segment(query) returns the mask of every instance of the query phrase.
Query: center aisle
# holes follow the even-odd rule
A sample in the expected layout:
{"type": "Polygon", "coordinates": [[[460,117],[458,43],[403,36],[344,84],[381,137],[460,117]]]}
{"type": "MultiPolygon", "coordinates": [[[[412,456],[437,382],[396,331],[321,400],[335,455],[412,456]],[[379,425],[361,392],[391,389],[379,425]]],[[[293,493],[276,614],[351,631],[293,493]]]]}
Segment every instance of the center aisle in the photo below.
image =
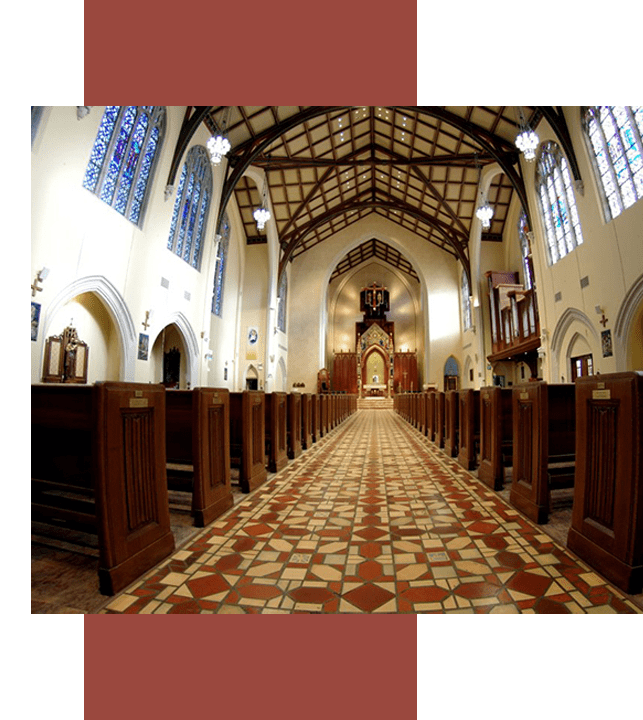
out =
{"type": "Polygon", "coordinates": [[[640,612],[628,599],[565,550],[465,470],[436,449],[391,410],[360,410],[195,538],[144,579],[109,601],[102,613],[421,613],[426,612],[531,613],[640,612]]]}

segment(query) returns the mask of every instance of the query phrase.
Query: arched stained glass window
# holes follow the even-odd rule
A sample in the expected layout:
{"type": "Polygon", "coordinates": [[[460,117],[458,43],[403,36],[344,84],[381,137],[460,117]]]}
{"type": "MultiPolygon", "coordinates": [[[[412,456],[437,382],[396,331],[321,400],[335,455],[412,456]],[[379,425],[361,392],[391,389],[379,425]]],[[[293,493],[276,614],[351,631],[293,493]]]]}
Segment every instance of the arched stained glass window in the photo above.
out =
{"type": "Polygon", "coordinates": [[[545,228],[549,263],[553,265],[583,242],[580,223],[577,211],[572,181],[567,162],[559,147],[553,142],[542,143],[538,156],[536,174],[536,188],[545,228]]]}
{"type": "Polygon", "coordinates": [[[221,232],[221,236],[218,244],[217,255],[214,278],[214,287],[212,305],[212,313],[220,317],[222,316],[223,295],[225,279],[225,271],[229,244],[230,232],[230,227],[227,214],[224,214],[221,232]]]}
{"type": "Polygon", "coordinates": [[[519,219],[518,228],[523,268],[523,284],[525,289],[532,289],[534,284],[533,281],[533,267],[531,251],[531,246],[526,214],[522,209],[519,219]]]}
{"type": "Polygon", "coordinates": [[[212,176],[210,159],[207,150],[201,146],[193,146],[189,151],[181,172],[171,224],[167,247],[197,270],[200,268],[202,244],[212,192],[212,176]]]}
{"type": "Polygon", "coordinates": [[[284,272],[279,286],[278,295],[278,314],[277,321],[278,329],[282,332],[286,333],[286,315],[287,293],[287,275],[285,271],[284,272]]]}
{"type": "Polygon", "coordinates": [[[166,112],[163,106],[106,106],[86,170],[83,186],[95,194],[135,224],[140,224],[145,206],[149,181],[152,175],[164,135],[166,112]]]}
{"type": "Polygon", "coordinates": [[[472,328],[473,324],[470,288],[468,278],[466,272],[463,272],[461,282],[461,294],[462,316],[463,329],[466,331],[472,328]]]}
{"type": "Polygon", "coordinates": [[[593,106],[585,109],[583,113],[583,126],[588,138],[594,160],[595,169],[599,179],[605,202],[604,209],[606,220],[610,220],[632,205],[643,196],[643,106],[622,107],[618,106],[593,106]]]}

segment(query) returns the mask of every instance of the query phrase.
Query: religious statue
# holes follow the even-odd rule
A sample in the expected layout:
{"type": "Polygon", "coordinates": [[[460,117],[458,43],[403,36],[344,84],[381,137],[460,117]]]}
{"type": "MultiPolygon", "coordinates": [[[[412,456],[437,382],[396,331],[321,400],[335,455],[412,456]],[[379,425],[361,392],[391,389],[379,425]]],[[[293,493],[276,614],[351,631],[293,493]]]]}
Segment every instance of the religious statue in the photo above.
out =
{"type": "Polygon", "coordinates": [[[379,384],[379,376],[376,374],[374,374],[372,378],[372,383],[375,384],[379,384]]]}

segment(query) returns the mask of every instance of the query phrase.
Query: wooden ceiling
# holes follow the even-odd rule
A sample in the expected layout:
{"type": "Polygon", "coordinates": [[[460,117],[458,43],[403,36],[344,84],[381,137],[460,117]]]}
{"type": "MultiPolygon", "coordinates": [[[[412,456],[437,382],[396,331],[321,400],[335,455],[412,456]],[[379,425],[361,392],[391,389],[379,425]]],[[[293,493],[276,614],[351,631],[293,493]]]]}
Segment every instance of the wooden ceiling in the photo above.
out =
{"type": "MultiPolygon", "coordinates": [[[[502,170],[489,188],[488,199],[495,210],[490,230],[483,232],[483,240],[500,240],[513,194],[526,206],[519,154],[513,142],[519,130],[520,109],[512,106],[406,107],[237,106],[189,107],[174,158],[179,158],[196,126],[203,121],[212,133],[224,128],[231,143],[219,219],[233,195],[239,207],[247,238],[256,241],[259,234],[251,212],[260,205],[262,190],[245,173],[251,165],[263,168],[267,176],[267,187],[282,248],[280,273],[287,263],[372,213],[387,218],[460,260],[469,271],[468,241],[479,198],[477,191],[481,167],[496,162],[502,170]]],[[[561,109],[534,107],[521,108],[533,128],[544,115],[561,133],[564,145],[566,129],[561,109]]]]}

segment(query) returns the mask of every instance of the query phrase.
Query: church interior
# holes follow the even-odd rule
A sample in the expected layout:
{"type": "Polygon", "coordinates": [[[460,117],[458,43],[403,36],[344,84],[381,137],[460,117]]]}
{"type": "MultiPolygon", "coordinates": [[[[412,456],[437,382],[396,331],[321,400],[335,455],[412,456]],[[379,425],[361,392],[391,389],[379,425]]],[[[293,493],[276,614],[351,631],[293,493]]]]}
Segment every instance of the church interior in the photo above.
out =
{"type": "Polygon", "coordinates": [[[187,613],[643,613],[643,135],[643,106],[357,106],[32,106],[31,152],[32,613],[146,614],[187,613]]]}

